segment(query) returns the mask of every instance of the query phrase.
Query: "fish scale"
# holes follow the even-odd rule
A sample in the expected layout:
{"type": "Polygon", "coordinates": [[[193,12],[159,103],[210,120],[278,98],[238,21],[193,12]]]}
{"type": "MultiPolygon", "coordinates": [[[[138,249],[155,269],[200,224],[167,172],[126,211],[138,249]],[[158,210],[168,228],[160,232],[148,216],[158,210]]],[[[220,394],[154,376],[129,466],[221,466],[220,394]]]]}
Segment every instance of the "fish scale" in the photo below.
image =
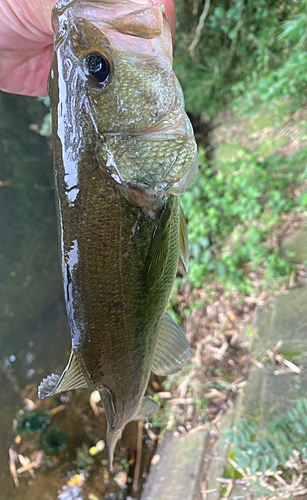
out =
{"type": "MultiPolygon", "coordinates": [[[[114,379],[123,371],[129,389],[130,382],[126,367],[122,370],[122,366],[114,367],[114,360],[123,358],[121,351],[123,343],[125,353],[133,348],[132,344],[136,342],[144,346],[153,335],[147,335],[146,314],[148,308],[147,299],[143,300],[141,296],[140,284],[153,232],[157,221],[141,216],[142,241],[131,241],[132,229],[142,210],[134,207],[134,218],[131,220],[131,207],[125,199],[121,198],[115,187],[106,187],[102,176],[98,185],[97,180],[89,184],[86,175],[80,179],[79,189],[80,205],[87,207],[85,217],[81,219],[82,230],[76,229],[76,234],[71,235],[72,240],[78,239],[80,277],[78,281],[85,306],[85,321],[88,326],[85,336],[77,350],[83,348],[83,358],[87,360],[87,349],[90,349],[87,364],[94,385],[99,380],[102,385],[106,385],[115,392],[114,379]],[[99,241],[104,245],[103,259],[99,260],[90,240],[91,237],[99,248],[99,241]],[[125,249],[134,243],[133,260],[128,263],[125,257],[125,249]],[[97,367],[97,358],[108,374],[109,379],[106,384],[97,367]],[[85,344],[89,341],[95,345],[95,352],[85,344]],[[132,317],[125,321],[127,314],[132,317]],[[108,346],[104,354],[104,344],[108,346]],[[108,207],[101,202],[103,199],[108,207]]],[[[173,279],[177,268],[178,250],[174,262],[161,282],[160,298],[152,303],[154,318],[158,307],[165,311],[165,288],[173,279]]],[[[145,352],[141,357],[147,359],[149,354],[145,352]]],[[[74,212],[73,217],[79,220],[80,216],[74,212]]],[[[131,366],[139,366],[136,360],[131,366]]],[[[75,212],[79,205],[70,209],[75,212]]],[[[177,236],[174,241],[179,245],[177,236]]],[[[72,244],[67,242],[68,249],[72,244]]],[[[132,377],[136,376],[132,369],[132,377]]]]}

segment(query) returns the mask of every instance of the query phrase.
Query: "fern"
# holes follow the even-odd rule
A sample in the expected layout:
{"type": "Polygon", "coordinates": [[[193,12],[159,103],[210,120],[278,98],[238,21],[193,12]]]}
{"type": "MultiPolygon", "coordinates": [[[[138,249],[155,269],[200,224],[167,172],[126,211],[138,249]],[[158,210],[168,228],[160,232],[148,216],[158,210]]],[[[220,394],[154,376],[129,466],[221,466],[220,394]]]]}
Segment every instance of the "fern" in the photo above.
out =
{"type": "Polygon", "coordinates": [[[258,425],[251,418],[244,418],[240,421],[236,422],[233,428],[224,431],[226,441],[232,445],[233,455],[238,469],[244,469],[249,468],[252,475],[259,471],[264,475],[269,468],[274,472],[279,468],[286,469],[288,460],[294,458],[298,454],[301,459],[307,459],[307,399],[301,399],[296,402],[295,407],[285,415],[278,416],[270,425],[268,431],[259,431],[258,425]]]}

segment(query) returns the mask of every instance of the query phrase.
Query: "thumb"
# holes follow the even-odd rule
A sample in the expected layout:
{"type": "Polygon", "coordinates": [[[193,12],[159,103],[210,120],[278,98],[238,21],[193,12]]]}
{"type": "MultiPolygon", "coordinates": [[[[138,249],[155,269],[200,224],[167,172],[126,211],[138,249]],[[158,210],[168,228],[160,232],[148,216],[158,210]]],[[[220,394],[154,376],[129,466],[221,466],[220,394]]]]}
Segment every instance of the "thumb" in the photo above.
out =
{"type": "Polygon", "coordinates": [[[175,0],[152,0],[157,4],[164,4],[165,8],[165,12],[166,16],[168,19],[170,26],[173,40],[174,40],[175,34],[176,13],[175,6],[175,0]]]}

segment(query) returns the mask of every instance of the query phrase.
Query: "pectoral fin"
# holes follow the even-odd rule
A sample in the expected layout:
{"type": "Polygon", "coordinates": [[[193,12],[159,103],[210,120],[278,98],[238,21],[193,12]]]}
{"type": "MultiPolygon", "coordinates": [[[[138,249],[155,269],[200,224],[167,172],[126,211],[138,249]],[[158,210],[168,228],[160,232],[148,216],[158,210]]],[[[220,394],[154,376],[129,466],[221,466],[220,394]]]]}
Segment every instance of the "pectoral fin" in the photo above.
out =
{"type": "Polygon", "coordinates": [[[147,258],[143,274],[146,285],[152,287],[160,278],[163,273],[168,252],[169,230],[171,217],[170,208],[166,205],[163,209],[156,227],[154,231],[147,258]]]}
{"type": "Polygon", "coordinates": [[[189,269],[189,254],[188,235],[186,221],[184,213],[182,208],[180,205],[180,257],[185,269],[187,273],[189,269]]]}
{"type": "Polygon", "coordinates": [[[172,319],[170,315],[166,314],[160,327],[159,335],[152,366],[152,370],[155,374],[164,376],[172,374],[182,369],[190,358],[192,353],[189,343],[183,331],[172,319]]]}
{"type": "Polygon", "coordinates": [[[41,383],[38,389],[38,395],[40,399],[65,391],[84,388],[89,387],[79,367],[77,359],[76,354],[72,351],[69,361],[64,371],[61,376],[54,374],[47,376],[41,383]]]}

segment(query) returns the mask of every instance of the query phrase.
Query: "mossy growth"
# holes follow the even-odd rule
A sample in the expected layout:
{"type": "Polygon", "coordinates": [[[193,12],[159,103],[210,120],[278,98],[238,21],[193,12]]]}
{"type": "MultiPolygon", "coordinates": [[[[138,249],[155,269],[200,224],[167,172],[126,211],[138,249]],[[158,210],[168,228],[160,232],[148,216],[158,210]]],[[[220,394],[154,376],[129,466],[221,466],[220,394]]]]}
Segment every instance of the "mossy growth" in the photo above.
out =
{"type": "Polygon", "coordinates": [[[45,429],[47,425],[49,425],[50,421],[50,417],[47,413],[35,410],[30,412],[25,413],[22,418],[19,422],[17,426],[17,432],[20,434],[34,434],[40,432],[45,429]]]}
{"type": "Polygon", "coordinates": [[[67,434],[64,430],[59,427],[55,426],[50,426],[44,433],[42,437],[42,445],[45,453],[50,454],[60,454],[64,449],[66,445],[68,438],[67,434]]]}

